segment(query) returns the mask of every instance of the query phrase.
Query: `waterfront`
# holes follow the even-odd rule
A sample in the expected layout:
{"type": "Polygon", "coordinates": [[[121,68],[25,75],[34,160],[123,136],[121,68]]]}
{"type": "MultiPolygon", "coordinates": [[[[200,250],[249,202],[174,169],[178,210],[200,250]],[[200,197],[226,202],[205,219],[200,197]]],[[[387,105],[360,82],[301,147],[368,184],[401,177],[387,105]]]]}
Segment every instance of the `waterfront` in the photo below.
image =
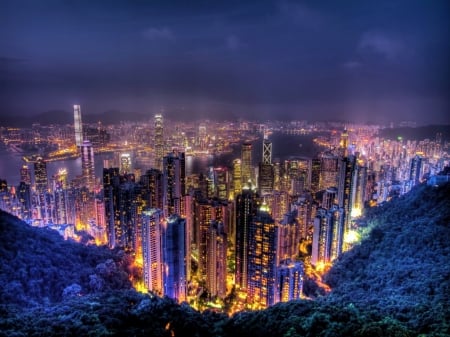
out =
{"type": "MultiPolygon", "coordinates": [[[[273,160],[283,160],[298,157],[312,157],[317,153],[318,148],[313,142],[314,135],[291,135],[280,133],[274,133],[269,138],[273,144],[273,160]]],[[[232,161],[237,158],[240,158],[240,146],[236,144],[231,152],[218,155],[200,156],[194,157],[188,156],[186,160],[186,174],[188,175],[196,173],[205,172],[209,166],[224,166],[231,167],[232,161]]],[[[9,185],[18,185],[20,178],[20,168],[25,163],[22,158],[22,154],[13,152],[4,147],[0,147],[0,179],[6,179],[9,185]]],[[[68,173],[68,178],[72,179],[81,174],[81,158],[77,158],[51,162],[47,163],[48,178],[57,173],[60,168],[66,168],[68,173]]],[[[102,177],[103,160],[108,159],[113,159],[113,154],[100,154],[95,156],[95,169],[97,178],[102,177]]],[[[259,139],[253,142],[253,165],[257,165],[262,156],[262,140],[259,139]]],[[[28,166],[33,177],[33,166],[30,162],[28,166]]],[[[148,167],[141,167],[144,173],[148,167]]]]}

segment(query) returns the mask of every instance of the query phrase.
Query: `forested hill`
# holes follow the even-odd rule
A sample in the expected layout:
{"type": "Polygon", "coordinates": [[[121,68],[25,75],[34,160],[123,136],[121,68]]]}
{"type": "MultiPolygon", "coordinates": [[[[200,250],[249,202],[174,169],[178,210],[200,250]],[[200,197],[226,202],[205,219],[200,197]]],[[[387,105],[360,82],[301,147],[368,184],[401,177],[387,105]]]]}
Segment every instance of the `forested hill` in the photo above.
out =
{"type": "Polygon", "coordinates": [[[359,308],[363,308],[396,318],[417,332],[428,333],[435,331],[450,334],[450,184],[438,187],[420,185],[409,193],[382,206],[368,210],[366,218],[368,226],[363,242],[343,255],[327,275],[326,280],[333,289],[326,301],[335,304],[351,303],[359,308]]]}
{"type": "Polygon", "coordinates": [[[417,337],[430,336],[441,337],[450,335],[450,288],[450,184],[441,187],[419,186],[407,195],[368,211],[365,239],[352,250],[344,254],[325,278],[333,288],[331,294],[313,301],[305,300],[281,303],[262,311],[238,313],[231,317],[209,311],[201,314],[184,304],[180,306],[170,299],[141,294],[131,290],[126,273],[131,269],[125,257],[117,252],[63,241],[56,232],[31,227],[9,215],[0,212],[0,336],[49,336],[53,335],[128,336],[297,336],[343,336],[417,337]]]}
{"type": "Polygon", "coordinates": [[[54,230],[31,227],[15,217],[0,210],[0,302],[5,303],[29,306],[59,302],[65,297],[101,292],[106,290],[131,288],[128,274],[131,262],[121,251],[113,251],[105,247],[88,246],[72,241],[66,241],[54,230]]]}

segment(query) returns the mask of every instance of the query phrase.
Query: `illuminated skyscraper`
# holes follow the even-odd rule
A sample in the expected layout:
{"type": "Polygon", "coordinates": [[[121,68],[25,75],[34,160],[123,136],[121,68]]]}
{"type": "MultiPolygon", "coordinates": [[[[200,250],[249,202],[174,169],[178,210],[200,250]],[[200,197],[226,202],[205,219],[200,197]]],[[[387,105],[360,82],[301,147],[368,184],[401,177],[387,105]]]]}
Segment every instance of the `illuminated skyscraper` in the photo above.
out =
{"type": "Polygon", "coordinates": [[[367,174],[367,168],[361,160],[358,160],[355,166],[355,171],[353,177],[352,191],[351,214],[352,217],[356,217],[360,216],[364,207],[364,203],[366,199],[367,181],[368,181],[367,174]]]}
{"type": "Polygon", "coordinates": [[[278,241],[277,246],[278,262],[291,259],[295,259],[297,257],[299,250],[300,237],[299,228],[299,224],[295,216],[296,212],[292,211],[284,215],[283,219],[278,223],[278,241]]]}
{"type": "MultiPolygon", "coordinates": [[[[154,209],[148,209],[143,212],[142,216],[143,220],[142,237],[143,264],[144,282],[147,289],[161,295],[164,295],[163,272],[163,255],[161,237],[162,239],[163,215],[162,210],[154,209]]],[[[174,262],[179,256],[172,256],[174,262]]],[[[171,275],[175,275],[175,272],[171,275]]]]}
{"type": "MultiPolygon", "coordinates": [[[[222,226],[227,223],[227,206],[226,202],[212,199],[196,200],[194,207],[194,215],[195,219],[194,223],[195,241],[198,253],[198,272],[201,279],[206,281],[208,268],[208,240],[211,239],[211,224],[214,222],[222,226]]],[[[212,239],[216,240],[215,237],[212,239]]]]}
{"type": "Polygon", "coordinates": [[[182,198],[185,194],[185,154],[182,152],[178,153],[172,152],[163,158],[163,190],[164,196],[163,198],[164,214],[166,218],[173,214],[182,215],[182,198]]]}
{"type": "Polygon", "coordinates": [[[34,165],[35,181],[35,185],[37,196],[37,208],[39,213],[38,216],[43,219],[44,223],[48,223],[52,222],[53,214],[53,195],[49,192],[49,188],[47,170],[46,162],[44,161],[42,157],[38,157],[34,165]]]}
{"type": "Polygon", "coordinates": [[[338,190],[338,203],[339,207],[343,208],[344,212],[345,221],[345,227],[344,234],[349,232],[351,223],[350,219],[351,209],[352,193],[354,192],[353,185],[354,181],[353,176],[355,169],[355,156],[351,155],[349,156],[340,158],[339,163],[338,190]]]}
{"type": "Polygon", "coordinates": [[[320,182],[319,186],[320,190],[324,190],[328,188],[337,186],[338,172],[338,168],[339,158],[331,153],[324,153],[320,155],[320,182]]]}
{"type": "Polygon", "coordinates": [[[259,191],[260,195],[268,194],[272,192],[274,188],[274,169],[272,163],[272,144],[266,137],[263,142],[263,148],[262,161],[259,165],[258,186],[259,191]]]}
{"type": "Polygon", "coordinates": [[[240,194],[242,190],[242,169],[241,160],[236,158],[233,162],[233,189],[234,195],[233,194],[234,199],[238,194],[240,194]]]}
{"type": "Polygon", "coordinates": [[[154,168],[161,170],[163,169],[164,146],[163,127],[163,116],[160,114],[156,114],[154,118],[155,123],[154,126],[154,147],[155,151],[154,164],[154,168]]]}
{"type": "Polygon", "coordinates": [[[326,263],[330,262],[331,237],[332,233],[332,224],[331,213],[326,210],[321,208],[318,211],[316,216],[314,220],[314,228],[312,248],[311,264],[315,266],[326,263]]]}
{"type": "Polygon", "coordinates": [[[31,185],[31,179],[30,172],[28,166],[29,165],[24,164],[20,170],[20,181],[25,183],[26,184],[31,185]]]}
{"type": "Polygon", "coordinates": [[[80,105],[74,105],[74,121],[75,139],[75,143],[77,147],[81,146],[83,142],[83,131],[82,127],[81,110],[80,105]]]}
{"type": "Polygon", "coordinates": [[[343,157],[344,157],[348,156],[348,152],[349,140],[348,141],[349,135],[347,129],[345,128],[341,135],[339,151],[339,154],[343,157]]]}
{"type": "Polygon", "coordinates": [[[314,228],[312,248],[311,264],[315,266],[331,262],[337,258],[342,253],[344,233],[344,210],[335,205],[329,210],[327,210],[322,208],[318,209],[317,214],[314,220],[314,228]]]}
{"type": "Polygon", "coordinates": [[[253,217],[249,225],[248,264],[247,294],[250,301],[263,309],[276,303],[277,299],[277,284],[276,280],[277,274],[277,247],[278,227],[268,213],[263,210],[259,210],[257,216],[253,217]]]}
{"type": "Polygon", "coordinates": [[[42,194],[48,190],[48,179],[46,162],[44,161],[42,157],[38,157],[35,163],[34,164],[35,184],[36,190],[39,194],[42,194]]]}
{"type": "Polygon", "coordinates": [[[140,181],[144,189],[144,193],[148,193],[142,197],[148,202],[148,207],[152,208],[163,209],[163,177],[162,172],[156,169],[149,169],[145,174],[141,176],[140,181]]]}
{"type": "Polygon", "coordinates": [[[214,221],[212,221],[207,232],[206,253],[206,286],[209,292],[213,296],[218,296],[222,298],[226,297],[226,286],[227,264],[227,236],[224,230],[223,223],[214,221]]]}
{"type": "Polygon", "coordinates": [[[91,191],[93,191],[95,187],[95,180],[94,157],[94,152],[92,144],[89,140],[84,140],[81,147],[82,172],[82,176],[84,181],[85,186],[91,191]]]}
{"type": "Polygon", "coordinates": [[[278,266],[278,301],[283,302],[300,299],[302,294],[304,270],[302,262],[293,262],[288,260],[284,262],[278,266]]]}
{"type": "Polygon", "coordinates": [[[190,260],[190,254],[189,243],[186,225],[186,220],[176,215],[172,215],[169,219],[162,224],[162,241],[163,263],[163,275],[164,295],[177,300],[178,302],[182,302],[186,300],[187,292],[187,271],[188,265],[187,261],[190,260]]]}
{"type": "Polygon", "coordinates": [[[419,183],[420,182],[422,173],[422,169],[423,157],[419,156],[420,155],[415,155],[411,160],[409,178],[413,185],[415,185],[419,183]]]}
{"type": "Polygon", "coordinates": [[[248,265],[249,243],[250,235],[249,230],[250,224],[254,216],[256,215],[260,202],[258,195],[253,191],[249,189],[244,189],[241,194],[238,195],[236,199],[236,240],[235,249],[236,259],[235,284],[242,288],[246,288],[248,279],[248,265]]]}
{"type": "Polygon", "coordinates": [[[241,171],[242,185],[243,187],[247,186],[251,189],[254,185],[253,177],[252,158],[252,144],[250,143],[243,143],[241,149],[241,171]]]}

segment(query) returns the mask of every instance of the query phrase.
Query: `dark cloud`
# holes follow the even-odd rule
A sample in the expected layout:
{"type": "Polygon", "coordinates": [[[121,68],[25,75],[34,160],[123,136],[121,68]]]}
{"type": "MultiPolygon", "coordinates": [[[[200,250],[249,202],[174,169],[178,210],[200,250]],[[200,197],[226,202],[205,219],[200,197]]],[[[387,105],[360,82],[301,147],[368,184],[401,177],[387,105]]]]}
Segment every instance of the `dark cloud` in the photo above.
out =
{"type": "Polygon", "coordinates": [[[231,118],[330,118],[339,117],[356,120],[408,119],[420,122],[446,122],[449,108],[449,4],[445,1],[434,1],[428,4],[404,0],[367,3],[358,1],[321,3],[304,1],[214,2],[198,1],[182,2],[109,1],[107,5],[101,1],[56,2],[50,1],[19,1],[7,0],[0,2],[0,97],[3,115],[37,115],[48,110],[66,110],[75,103],[83,104],[83,113],[102,113],[107,110],[126,111],[148,114],[165,109],[165,114],[175,116],[231,118]]]}

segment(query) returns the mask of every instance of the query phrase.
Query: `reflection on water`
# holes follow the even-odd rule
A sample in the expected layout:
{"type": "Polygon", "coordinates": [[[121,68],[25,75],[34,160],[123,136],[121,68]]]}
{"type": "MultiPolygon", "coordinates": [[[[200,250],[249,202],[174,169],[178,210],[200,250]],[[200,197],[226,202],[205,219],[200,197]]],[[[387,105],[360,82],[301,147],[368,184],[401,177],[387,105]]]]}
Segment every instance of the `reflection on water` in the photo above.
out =
{"type": "MultiPolygon", "coordinates": [[[[292,157],[311,157],[317,153],[318,149],[314,144],[312,135],[288,135],[280,133],[273,133],[269,139],[273,144],[273,160],[280,160],[288,159],[292,157]]],[[[186,156],[186,175],[190,175],[196,173],[207,172],[209,166],[224,166],[231,167],[233,159],[240,157],[240,146],[234,146],[232,152],[223,154],[216,156],[200,156],[198,157],[186,156]]],[[[20,178],[20,169],[23,164],[22,156],[11,152],[1,146],[0,151],[0,179],[6,179],[9,185],[18,185],[20,178]]],[[[61,168],[66,168],[68,172],[68,178],[72,179],[81,174],[81,158],[62,161],[50,162],[47,165],[48,174],[49,178],[56,173],[61,168]]],[[[95,157],[95,169],[97,178],[102,177],[103,159],[113,159],[114,154],[97,154],[95,157]]],[[[262,141],[258,140],[253,143],[253,164],[256,165],[261,160],[262,154],[262,141]]],[[[33,164],[28,164],[32,176],[33,178],[33,164]]],[[[143,173],[150,167],[141,167],[143,173]]]]}

